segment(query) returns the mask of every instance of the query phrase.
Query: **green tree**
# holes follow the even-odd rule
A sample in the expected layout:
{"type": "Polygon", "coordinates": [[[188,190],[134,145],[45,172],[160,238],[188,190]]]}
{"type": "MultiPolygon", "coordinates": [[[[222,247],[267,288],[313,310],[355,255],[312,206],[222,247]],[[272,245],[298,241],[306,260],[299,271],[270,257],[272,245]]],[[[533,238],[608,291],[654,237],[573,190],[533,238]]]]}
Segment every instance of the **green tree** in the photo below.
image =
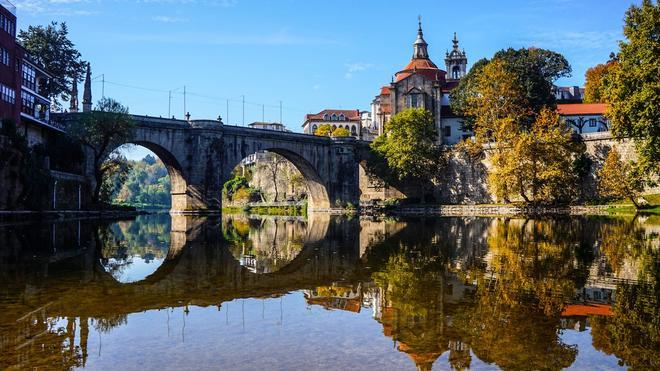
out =
{"type": "Polygon", "coordinates": [[[631,6],[626,13],[623,32],[626,40],[619,42],[618,65],[608,78],[606,98],[610,105],[606,115],[610,119],[613,134],[617,137],[629,137],[634,139],[640,156],[638,164],[642,172],[652,177],[660,175],[660,107],[660,38],[660,5],[650,0],[644,0],[640,6],[631,6]]]}
{"type": "Polygon", "coordinates": [[[639,173],[639,169],[632,163],[623,162],[620,158],[618,151],[613,147],[608,154],[602,168],[598,173],[599,183],[599,189],[601,196],[612,198],[626,198],[630,200],[636,208],[640,208],[637,199],[644,188],[643,176],[639,173]]]}
{"type": "Polygon", "coordinates": [[[132,167],[131,163],[122,155],[114,151],[103,163],[101,167],[104,175],[99,195],[99,200],[108,203],[112,202],[121,189],[125,181],[127,180],[132,167]]]}
{"type": "Polygon", "coordinates": [[[56,108],[62,106],[57,99],[69,100],[73,81],[82,77],[85,71],[86,63],[81,59],[81,55],[68,36],[68,28],[66,23],[53,22],[46,26],[29,26],[27,31],[19,31],[18,39],[35,62],[43,66],[54,78],[50,79],[44,87],[46,95],[53,103],[56,108]]]}
{"type": "Polygon", "coordinates": [[[323,124],[319,126],[314,133],[314,135],[321,136],[330,136],[332,133],[332,126],[329,124],[323,124]]]}
{"type": "Polygon", "coordinates": [[[93,194],[93,201],[98,202],[100,198],[101,189],[106,172],[110,171],[113,167],[104,167],[103,164],[113,150],[131,140],[134,123],[128,112],[128,108],[111,98],[104,98],[97,103],[96,110],[79,115],[75,120],[68,123],[68,134],[91,151],[93,158],[94,177],[96,182],[93,194]]]}
{"type": "Polygon", "coordinates": [[[334,137],[348,137],[350,136],[350,132],[346,128],[340,127],[338,127],[338,128],[333,131],[332,130],[331,136],[334,137]]]}
{"type": "Polygon", "coordinates": [[[407,180],[426,182],[435,179],[439,171],[440,161],[440,151],[434,142],[437,134],[430,111],[420,108],[411,108],[400,112],[395,115],[385,124],[384,135],[379,136],[370,146],[377,154],[383,158],[395,179],[400,181],[407,180]]]}
{"type": "Polygon", "coordinates": [[[553,82],[562,77],[570,76],[571,68],[566,59],[560,54],[549,50],[537,48],[528,48],[514,49],[510,48],[501,50],[495,54],[491,60],[483,59],[475,63],[467,75],[462,79],[458,87],[451,92],[450,100],[453,111],[466,116],[464,125],[471,129],[475,116],[470,113],[471,104],[469,99],[479,95],[480,85],[478,81],[486,66],[494,61],[500,61],[511,75],[511,82],[522,92],[525,102],[527,120],[522,123],[531,124],[534,115],[539,113],[543,107],[555,107],[555,99],[552,90],[553,82]]]}

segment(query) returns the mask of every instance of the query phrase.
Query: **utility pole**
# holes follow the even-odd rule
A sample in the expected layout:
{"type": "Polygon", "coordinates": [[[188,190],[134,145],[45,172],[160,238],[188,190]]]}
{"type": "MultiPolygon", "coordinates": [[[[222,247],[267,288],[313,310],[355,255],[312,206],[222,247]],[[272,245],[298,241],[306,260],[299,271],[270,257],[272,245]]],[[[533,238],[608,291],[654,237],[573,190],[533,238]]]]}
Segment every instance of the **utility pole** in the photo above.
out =
{"type": "Polygon", "coordinates": [[[170,89],[168,92],[168,115],[167,117],[168,119],[171,118],[171,106],[172,92],[170,89]]]}
{"type": "Polygon", "coordinates": [[[246,96],[242,95],[242,125],[245,126],[245,97],[246,96]]]}
{"type": "Polygon", "coordinates": [[[104,74],[100,75],[102,76],[102,98],[105,98],[104,90],[105,84],[105,76],[104,74]]]}
{"type": "Polygon", "coordinates": [[[184,116],[187,114],[187,110],[186,103],[187,105],[186,96],[186,87],[184,84],[183,91],[183,100],[184,110],[183,114],[184,116]]]}
{"type": "Polygon", "coordinates": [[[280,117],[279,122],[281,126],[282,123],[282,102],[280,99],[279,103],[280,117]]]}
{"type": "Polygon", "coordinates": [[[227,99],[226,102],[226,122],[228,126],[230,124],[229,117],[229,99],[227,99]]]}
{"type": "Polygon", "coordinates": [[[265,106],[266,105],[262,104],[262,122],[265,122],[265,106]]]}

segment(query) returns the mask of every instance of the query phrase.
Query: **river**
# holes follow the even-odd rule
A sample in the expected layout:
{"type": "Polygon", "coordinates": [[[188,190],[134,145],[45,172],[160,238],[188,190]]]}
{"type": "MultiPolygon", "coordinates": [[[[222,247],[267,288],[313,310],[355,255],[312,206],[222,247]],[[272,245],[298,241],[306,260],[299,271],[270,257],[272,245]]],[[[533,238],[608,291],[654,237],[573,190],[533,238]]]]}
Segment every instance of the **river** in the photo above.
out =
{"type": "Polygon", "coordinates": [[[63,221],[36,223],[7,223],[0,225],[0,369],[67,369],[82,368],[106,370],[254,369],[263,370],[322,369],[342,370],[443,369],[660,369],[660,259],[660,219],[643,217],[614,219],[581,217],[536,220],[509,218],[417,218],[380,221],[312,214],[307,217],[264,217],[237,215],[209,218],[154,214],[123,221],[63,221]]]}

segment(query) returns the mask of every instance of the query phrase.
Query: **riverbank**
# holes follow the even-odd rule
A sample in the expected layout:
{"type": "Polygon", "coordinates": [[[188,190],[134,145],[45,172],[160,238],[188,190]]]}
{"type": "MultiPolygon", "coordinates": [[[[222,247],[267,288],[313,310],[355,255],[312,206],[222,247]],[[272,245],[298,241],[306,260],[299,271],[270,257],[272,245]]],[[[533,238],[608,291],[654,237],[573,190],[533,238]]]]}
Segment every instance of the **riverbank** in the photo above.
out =
{"type": "Polygon", "coordinates": [[[122,219],[133,218],[139,215],[149,214],[149,212],[142,210],[62,210],[34,211],[14,210],[8,211],[0,210],[0,221],[30,221],[49,220],[72,219],[122,219]]]}

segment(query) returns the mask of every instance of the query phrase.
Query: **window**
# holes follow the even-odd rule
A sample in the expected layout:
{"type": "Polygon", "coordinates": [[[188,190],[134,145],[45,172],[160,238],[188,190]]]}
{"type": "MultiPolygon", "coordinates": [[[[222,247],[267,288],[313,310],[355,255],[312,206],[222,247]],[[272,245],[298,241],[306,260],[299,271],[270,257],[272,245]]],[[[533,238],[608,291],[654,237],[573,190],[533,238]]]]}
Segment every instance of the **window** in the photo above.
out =
{"type": "Polygon", "coordinates": [[[318,128],[316,124],[314,126],[313,124],[312,130],[312,134],[313,134],[317,131],[317,127],[318,128]]]}
{"type": "Polygon", "coordinates": [[[591,118],[590,120],[589,118],[589,127],[596,127],[597,122],[595,118],[591,118]]]}
{"type": "Polygon", "coordinates": [[[35,90],[36,86],[36,72],[34,68],[33,68],[29,65],[23,62],[22,69],[23,86],[32,90],[35,90]]]}
{"type": "Polygon", "coordinates": [[[419,102],[418,94],[413,94],[409,95],[409,106],[410,108],[414,108],[418,107],[419,102]]]}
{"type": "Polygon", "coordinates": [[[0,100],[1,100],[8,103],[13,104],[15,103],[15,90],[3,84],[0,84],[0,100]]]}
{"type": "Polygon", "coordinates": [[[324,120],[327,121],[331,118],[329,116],[328,114],[324,114],[323,117],[324,120]]]}
{"type": "Polygon", "coordinates": [[[33,95],[23,91],[21,95],[22,99],[22,106],[21,111],[32,116],[34,116],[35,110],[34,112],[35,104],[35,98],[33,95]]]}
{"type": "Polygon", "coordinates": [[[338,126],[334,125],[332,127],[333,132],[338,128],[336,127],[338,126]]]}
{"type": "Polygon", "coordinates": [[[460,76],[460,67],[458,66],[453,66],[452,71],[452,78],[454,79],[458,79],[460,76]]]}
{"type": "Polygon", "coordinates": [[[446,137],[450,137],[451,135],[451,126],[445,126],[444,129],[444,136],[446,137]]]}
{"type": "Polygon", "coordinates": [[[10,56],[9,51],[1,47],[0,48],[0,63],[1,63],[7,66],[10,66],[10,56]]]}
{"type": "Polygon", "coordinates": [[[345,119],[345,118],[344,114],[340,114],[339,116],[339,120],[342,121],[346,120],[345,119]]]}
{"type": "Polygon", "coordinates": [[[15,37],[15,25],[14,21],[13,21],[4,15],[0,13],[0,28],[2,28],[5,32],[9,33],[12,37],[15,37]]]}
{"type": "Polygon", "coordinates": [[[337,119],[337,115],[333,113],[332,116],[331,120],[334,121],[338,120],[337,119]]]}
{"type": "Polygon", "coordinates": [[[357,135],[357,131],[356,126],[351,126],[351,134],[353,135],[357,135]]]}

